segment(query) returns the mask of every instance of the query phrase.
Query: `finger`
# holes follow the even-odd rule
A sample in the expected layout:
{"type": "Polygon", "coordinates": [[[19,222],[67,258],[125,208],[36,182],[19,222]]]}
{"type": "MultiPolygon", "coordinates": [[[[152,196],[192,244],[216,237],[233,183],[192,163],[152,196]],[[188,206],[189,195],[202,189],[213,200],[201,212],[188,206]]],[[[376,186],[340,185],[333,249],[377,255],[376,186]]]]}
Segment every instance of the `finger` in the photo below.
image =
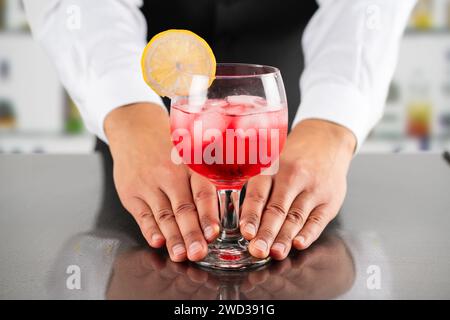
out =
{"type": "Polygon", "coordinates": [[[298,234],[294,239],[293,243],[294,247],[299,250],[303,250],[309,247],[320,235],[327,225],[336,214],[333,214],[333,209],[324,205],[322,205],[315,208],[311,213],[307,219],[305,224],[298,234]]]}
{"type": "Polygon", "coordinates": [[[144,200],[135,197],[127,201],[126,208],[133,216],[140,229],[142,234],[150,246],[155,248],[159,248],[163,246],[165,242],[165,240],[157,224],[152,211],[148,205],[146,204],[144,200]]]}
{"type": "Polygon", "coordinates": [[[198,261],[202,259],[206,256],[208,247],[199,223],[197,210],[192,198],[192,193],[188,178],[184,179],[181,181],[177,181],[177,183],[173,183],[171,187],[164,190],[170,201],[172,208],[173,214],[177,223],[187,249],[189,261],[198,261]]]}
{"type": "Polygon", "coordinates": [[[286,258],[291,248],[294,237],[298,234],[312,210],[316,207],[316,201],[311,193],[303,192],[296,198],[289,209],[285,220],[271,248],[270,253],[273,258],[277,260],[281,260],[286,258]]]}
{"type": "Polygon", "coordinates": [[[269,196],[272,183],[272,176],[257,176],[249,180],[246,190],[245,198],[243,202],[241,214],[240,230],[245,239],[250,240],[254,238],[257,232],[260,223],[260,219],[265,205],[269,196]]]}
{"type": "Polygon", "coordinates": [[[148,192],[146,201],[149,203],[157,223],[166,240],[166,244],[171,260],[175,262],[180,262],[186,260],[186,250],[183,239],[175,219],[170,202],[165,194],[160,191],[155,191],[153,192],[148,192]]]}
{"type": "Polygon", "coordinates": [[[274,182],[271,195],[263,213],[260,226],[256,236],[250,243],[249,250],[252,255],[258,258],[264,258],[268,256],[270,248],[282,225],[283,224],[288,211],[292,203],[297,195],[295,183],[286,183],[285,178],[281,176],[276,176],[274,182]]]}
{"type": "Polygon", "coordinates": [[[218,201],[215,186],[206,179],[197,174],[193,174],[191,177],[191,185],[194,201],[198,212],[199,220],[205,239],[210,242],[214,240],[219,234],[220,228],[219,224],[218,201]]]}

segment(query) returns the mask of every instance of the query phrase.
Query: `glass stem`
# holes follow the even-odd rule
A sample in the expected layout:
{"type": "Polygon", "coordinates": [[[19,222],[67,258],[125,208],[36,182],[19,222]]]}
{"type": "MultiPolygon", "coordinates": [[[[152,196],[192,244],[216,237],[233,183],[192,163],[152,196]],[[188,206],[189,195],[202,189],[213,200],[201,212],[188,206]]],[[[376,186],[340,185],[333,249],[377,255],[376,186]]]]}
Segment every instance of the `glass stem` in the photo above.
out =
{"type": "Polygon", "coordinates": [[[222,189],[217,191],[219,200],[219,205],[221,224],[221,229],[219,239],[219,241],[226,242],[235,242],[241,238],[239,227],[239,210],[240,190],[226,190],[222,189]]]}

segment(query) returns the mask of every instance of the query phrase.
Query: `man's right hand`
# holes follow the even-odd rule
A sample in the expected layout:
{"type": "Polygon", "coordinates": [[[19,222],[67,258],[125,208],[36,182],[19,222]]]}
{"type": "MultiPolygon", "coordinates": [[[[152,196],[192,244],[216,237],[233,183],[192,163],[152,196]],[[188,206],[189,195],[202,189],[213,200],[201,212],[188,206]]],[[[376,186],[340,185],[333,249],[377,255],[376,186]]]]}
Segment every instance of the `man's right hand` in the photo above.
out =
{"type": "Polygon", "coordinates": [[[197,261],[203,259],[207,253],[207,241],[211,242],[218,236],[219,230],[217,199],[215,188],[208,180],[195,173],[191,173],[184,164],[176,165],[171,158],[172,143],[170,137],[169,116],[160,106],[148,103],[137,103],[118,108],[109,113],[105,120],[105,130],[109,143],[114,162],[114,178],[117,191],[123,205],[133,216],[150,246],[157,248],[166,245],[172,261],[178,262],[187,259],[197,261]]]}

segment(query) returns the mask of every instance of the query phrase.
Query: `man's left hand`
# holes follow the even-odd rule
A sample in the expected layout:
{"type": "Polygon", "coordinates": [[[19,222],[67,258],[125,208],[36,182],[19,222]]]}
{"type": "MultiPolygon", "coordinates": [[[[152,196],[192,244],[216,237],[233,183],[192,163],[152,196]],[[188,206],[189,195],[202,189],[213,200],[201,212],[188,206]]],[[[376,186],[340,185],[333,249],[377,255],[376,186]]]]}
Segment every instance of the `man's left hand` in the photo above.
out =
{"type": "Polygon", "coordinates": [[[263,258],[270,254],[274,259],[280,260],[286,258],[292,246],[299,250],[308,248],[320,235],[329,222],[336,216],[343,202],[346,192],[346,177],[349,165],[353,156],[356,140],[351,131],[339,125],[323,120],[304,120],[295,126],[290,134],[280,157],[280,164],[278,173],[274,176],[260,175],[249,180],[245,198],[242,208],[240,228],[245,238],[250,241],[249,249],[251,254],[256,257],[263,258]]]}

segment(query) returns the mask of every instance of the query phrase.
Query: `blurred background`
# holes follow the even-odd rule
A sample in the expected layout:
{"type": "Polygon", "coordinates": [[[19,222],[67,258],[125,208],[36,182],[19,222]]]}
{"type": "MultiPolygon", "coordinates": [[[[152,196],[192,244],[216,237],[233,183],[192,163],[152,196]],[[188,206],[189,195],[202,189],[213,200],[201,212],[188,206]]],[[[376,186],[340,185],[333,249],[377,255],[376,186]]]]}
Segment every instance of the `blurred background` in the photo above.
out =
{"type": "MultiPolygon", "coordinates": [[[[76,107],[63,89],[49,60],[43,51],[32,39],[24,13],[21,0],[0,0],[0,153],[88,153],[93,151],[95,138],[86,131],[76,107]]],[[[411,18],[401,46],[399,61],[390,89],[384,116],[372,132],[363,146],[361,152],[421,152],[450,150],[450,0],[419,0],[411,18]]]]}

